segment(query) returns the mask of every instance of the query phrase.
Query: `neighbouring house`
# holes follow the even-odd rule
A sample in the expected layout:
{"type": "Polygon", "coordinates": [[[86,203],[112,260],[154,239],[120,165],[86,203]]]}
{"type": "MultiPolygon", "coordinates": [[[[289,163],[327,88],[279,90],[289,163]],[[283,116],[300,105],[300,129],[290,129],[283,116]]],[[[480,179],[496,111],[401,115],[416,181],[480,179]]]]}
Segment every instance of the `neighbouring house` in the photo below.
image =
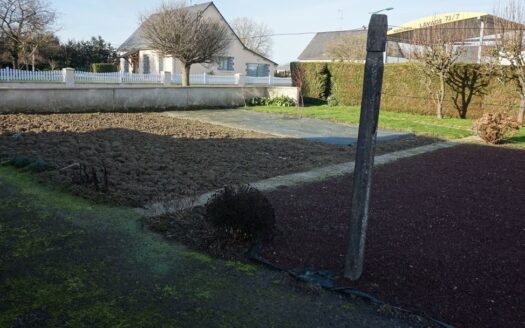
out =
{"type": "Polygon", "coordinates": [[[366,33],[366,30],[360,29],[362,30],[334,31],[317,33],[297,59],[301,62],[331,62],[336,60],[330,52],[330,46],[343,39],[344,38],[357,38],[366,33]]]}
{"type": "MultiPolygon", "coordinates": [[[[191,68],[191,74],[201,74],[206,73],[220,75],[228,75],[241,74],[254,77],[261,77],[273,75],[277,67],[277,63],[247,48],[242,42],[217,8],[213,2],[208,2],[187,7],[187,9],[195,12],[199,12],[206,17],[224,22],[231,32],[232,38],[229,48],[223,56],[217,58],[217,62],[208,64],[194,64],[191,68]]],[[[180,65],[178,60],[169,56],[163,56],[153,49],[150,48],[142,33],[141,26],[118,48],[120,59],[120,71],[127,72],[147,74],[157,74],[163,71],[167,71],[177,74],[181,73],[180,65]]]]}
{"type": "MultiPolygon", "coordinates": [[[[365,26],[361,29],[323,32],[317,33],[298,58],[298,62],[330,62],[339,61],[364,62],[366,50],[366,39],[368,31],[365,26]],[[351,60],[342,60],[346,54],[352,53],[363,58],[355,58],[351,60]],[[362,49],[351,49],[351,47],[359,47],[362,49]],[[336,55],[338,52],[342,52],[341,56],[336,55]]],[[[401,51],[397,42],[392,42],[388,41],[388,58],[391,63],[393,57],[397,61],[399,51],[401,51]]]]}
{"type": "Polygon", "coordinates": [[[275,72],[275,76],[280,77],[291,77],[291,67],[290,63],[289,63],[282,65],[278,66],[275,72]]]}

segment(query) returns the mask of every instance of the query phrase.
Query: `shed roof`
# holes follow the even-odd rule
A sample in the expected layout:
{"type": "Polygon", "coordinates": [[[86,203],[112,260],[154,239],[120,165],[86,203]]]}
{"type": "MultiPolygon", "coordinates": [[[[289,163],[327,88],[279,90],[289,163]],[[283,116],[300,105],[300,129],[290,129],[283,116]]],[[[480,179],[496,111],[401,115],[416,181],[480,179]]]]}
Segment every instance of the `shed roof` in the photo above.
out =
{"type": "MultiPolygon", "coordinates": [[[[509,26],[521,29],[525,28],[525,25],[516,22],[512,22],[503,18],[483,12],[454,12],[452,13],[438,14],[417,19],[398,26],[388,31],[388,39],[394,41],[410,43],[414,40],[414,36],[421,38],[426,31],[437,31],[446,32],[451,38],[455,38],[458,43],[468,39],[479,38],[481,29],[481,24],[483,22],[484,34],[488,35],[496,33],[497,25],[503,23],[509,26]],[[456,31],[452,34],[448,31],[456,31]]],[[[432,38],[431,33],[426,38],[432,38]]]]}

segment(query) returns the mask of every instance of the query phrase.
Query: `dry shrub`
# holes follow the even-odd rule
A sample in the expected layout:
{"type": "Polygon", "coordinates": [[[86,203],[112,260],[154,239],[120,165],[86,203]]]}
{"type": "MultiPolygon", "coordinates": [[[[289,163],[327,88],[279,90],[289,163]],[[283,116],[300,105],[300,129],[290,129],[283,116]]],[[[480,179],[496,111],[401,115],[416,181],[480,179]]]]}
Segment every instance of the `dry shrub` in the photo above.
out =
{"type": "Polygon", "coordinates": [[[206,205],[206,211],[208,220],[216,227],[226,232],[231,238],[239,240],[267,240],[272,237],[275,229],[275,215],[273,207],[267,197],[258,190],[249,186],[228,186],[219,191],[210,199],[206,205]]]}
{"type": "Polygon", "coordinates": [[[473,127],[474,132],[486,142],[492,144],[498,144],[511,137],[517,133],[520,127],[517,121],[503,113],[486,113],[479,119],[474,122],[473,127]]]}

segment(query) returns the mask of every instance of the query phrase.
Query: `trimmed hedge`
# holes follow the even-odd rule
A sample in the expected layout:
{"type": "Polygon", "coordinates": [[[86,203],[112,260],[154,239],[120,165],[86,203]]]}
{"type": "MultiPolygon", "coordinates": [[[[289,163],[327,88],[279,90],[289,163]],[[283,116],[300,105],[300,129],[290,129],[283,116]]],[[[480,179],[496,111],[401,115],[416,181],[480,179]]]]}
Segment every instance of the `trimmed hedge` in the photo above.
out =
{"type": "Polygon", "coordinates": [[[118,69],[116,65],[109,63],[96,63],[92,64],[92,71],[95,73],[99,73],[116,72],[119,70],[118,69]]]}
{"type": "MultiPolygon", "coordinates": [[[[295,62],[291,64],[292,76],[303,76],[303,95],[306,104],[313,104],[324,103],[328,96],[332,95],[336,97],[340,105],[355,106],[360,105],[362,94],[362,87],[364,76],[364,65],[349,63],[301,63],[295,62]],[[302,74],[294,74],[294,70],[302,69],[302,74]],[[326,81],[326,76],[330,76],[330,83],[326,81]],[[330,90],[326,91],[325,85],[330,86],[330,90]],[[321,74],[325,70],[329,71],[321,74]]],[[[418,65],[414,63],[388,64],[385,67],[382,102],[382,110],[388,111],[413,113],[429,115],[435,115],[435,105],[426,91],[418,65]]],[[[513,82],[503,85],[494,78],[485,96],[474,96],[468,110],[467,118],[480,118],[484,112],[493,112],[500,111],[507,112],[514,111],[519,103],[519,96],[513,82]]],[[[454,93],[451,88],[447,87],[444,107],[445,115],[451,117],[460,117],[452,99],[454,93]]]]}

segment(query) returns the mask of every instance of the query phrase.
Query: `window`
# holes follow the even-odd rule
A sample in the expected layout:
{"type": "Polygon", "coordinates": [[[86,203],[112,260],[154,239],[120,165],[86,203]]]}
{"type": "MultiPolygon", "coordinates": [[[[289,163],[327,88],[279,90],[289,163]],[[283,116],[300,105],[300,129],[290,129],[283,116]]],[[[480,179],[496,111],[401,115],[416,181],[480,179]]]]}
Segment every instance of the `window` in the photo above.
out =
{"type": "Polygon", "coordinates": [[[233,71],[234,69],[234,58],[232,57],[219,57],[218,60],[218,70],[222,70],[233,71]]]}
{"type": "Polygon", "coordinates": [[[150,74],[150,60],[149,55],[145,54],[143,56],[143,74],[150,74]]]}
{"type": "Polygon", "coordinates": [[[264,77],[269,76],[270,69],[268,64],[264,64],[248,63],[246,69],[246,75],[252,77],[264,77]]]}

